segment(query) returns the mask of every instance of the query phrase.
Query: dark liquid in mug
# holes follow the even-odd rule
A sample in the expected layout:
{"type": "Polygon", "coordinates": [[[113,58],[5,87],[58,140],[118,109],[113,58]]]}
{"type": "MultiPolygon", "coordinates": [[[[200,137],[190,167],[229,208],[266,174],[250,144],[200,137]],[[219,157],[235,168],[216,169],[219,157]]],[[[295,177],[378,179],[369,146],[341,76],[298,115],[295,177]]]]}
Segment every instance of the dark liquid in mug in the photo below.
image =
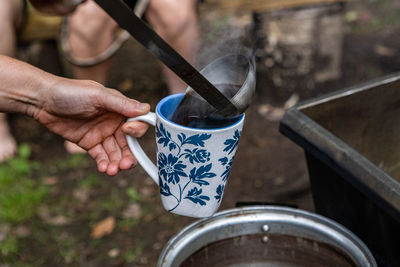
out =
{"type": "MultiPolygon", "coordinates": [[[[224,117],[218,114],[216,109],[196,93],[192,90],[191,90],[185,94],[182,100],[172,115],[170,119],[171,121],[180,125],[187,126],[193,128],[205,129],[220,128],[226,127],[232,124],[239,117],[224,117]]],[[[216,84],[215,87],[229,99],[230,99],[237,93],[241,86],[232,84],[216,84]]]]}

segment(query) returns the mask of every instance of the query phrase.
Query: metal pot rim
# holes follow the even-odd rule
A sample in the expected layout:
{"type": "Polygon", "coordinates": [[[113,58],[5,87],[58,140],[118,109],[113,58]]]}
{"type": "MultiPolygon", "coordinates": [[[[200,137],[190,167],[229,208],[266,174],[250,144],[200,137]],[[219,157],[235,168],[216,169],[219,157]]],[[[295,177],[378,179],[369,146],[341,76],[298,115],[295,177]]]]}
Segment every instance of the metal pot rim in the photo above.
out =
{"type": "Polygon", "coordinates": [[[186,227],[168,242],[160,255],[157,266],[161,267],[168,266],[179,266],[185,259],[204,246],[217,241],[238,236],[261,233],[272,233],[294,235],[307,238],[328,244],[338,248],[348,255],[354,263],[360,266],[377,266],[376,262],[368,248],[360,239],[347,229],[341,225],[325,217],[302,210],[292,208],[277,206],[250,206],[222,211],[211,217],[200,220],[193,223],[186,227]]]}

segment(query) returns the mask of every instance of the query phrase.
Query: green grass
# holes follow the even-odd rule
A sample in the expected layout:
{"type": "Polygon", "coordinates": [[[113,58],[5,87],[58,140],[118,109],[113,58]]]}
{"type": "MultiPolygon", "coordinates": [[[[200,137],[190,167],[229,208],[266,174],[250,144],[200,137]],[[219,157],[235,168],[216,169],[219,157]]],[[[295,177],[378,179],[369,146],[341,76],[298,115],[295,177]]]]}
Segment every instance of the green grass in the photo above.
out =
{"type": "Polygon", "coordinates": [[[140,224],[140,219],[126,218],[118,220],[117,224],[117,228],[121,230],[134,228],[135,227],[140,224]]]}
{"type": "MultiPolygon", "coordinates": [[[[7,235],[4,239],[0,241],[0,260],[2,257],[9,258],[10,258],[15,255],[18,251],[19,245],[18,247],[18,242],[17,238],[13,236],[7,235]]],[[[1,264],[1,260],[0,262],[1,264]]]]}
{"type": "Polygon", "coordinates": [[[74,237],[70,237],[68,238],[64,238],[58,241],[59,252],[65,263],[69,263],[76,262],[78,259],[80,254],[79,251],[78,247],[77,242],[74,237]]]}
{"type": "Polygon", "coordinates": [[[34,161],[29,160],[31,150],[29,146],[25,144],[21,144],[17,156],[1,164],[0,165],[0,221],[11,223],[21,223],[26,221],[33,217],[36,213],[36,209],[43,200],[47,193],[47,188],[39,182],[33,179],[32,180],[33,171],[39,168],[39,163],[34,161]]]}
{"type": "Polygon", "coordinates": [[[113,213],[120,210],[124,205],[125,203],[118,190],[114,188],[112,188],[110,194],[101,199],[100,200],[100,210],[113,213]]]}
{"type": "Polygon", "coordinates": [[[63,171],[72,169],[76,169],[86,167],[89,165],[89,158],[87,154],[72,154],[65,158],[67,159],[63,158],[57,161],[55,165],[57,166],[58,170],[59,171],[63,171]]]}
{"type": "Polygon", "coordinates": [[[131,263],[135,261],[138,261],[142,253],[145,245],[140,242],[136,242],[135,246],[134,247],[129,249],[126,252],[125,250],[124,258],[127,263],[131,263]]]}
{"type": "Polygon", "coordinates": [[[101,181],[100,176],[96,173],[91,173],[86,176],[87,177],[82,178],[79,182],[79,186],[84,188],[91,189],[96,187],[100,185],[101,185],[101,181]]]}
{"type": "MultiPolygon", "coordinates": [[[[121,252],[116,258],[110,258],[108,254],[92,256],[93,263],[104,261],[133,263],[140,260],[144,247],[145,242],[136,239],[134,247],[125,248],[113,240],[113,236],[119,237],[135,230],[141,223],[141,218],[124,218],[120,215],[130,203],[146,202],[146,197],[132,187],[124,188],[110,186],[103,181],[103,176],[97,173],[90,165],[89,159],[84,155],[75,155],[55,158],[41,164],[31,159],[31,146],[22,143],[16,157],[0,164],[0,224],[8,227],[0,237],[0,266],[45,266],[78,266],[80,259],[84,253],[79,248],[86,247],[95,250],[104,250],[108,251],[113,248],[119,248],[121,252]],[[91,239],[90,234],[91,227],[106,215],[113,216],[117,219],[117,224],[112,235],[106,239],[91,239]],[[37,216],[39,207],[47,209],[49,217],[64,216],[71,220],[66,225],[54,225],[48,222],[41,212],[41,216],[37,216]],[[90,195],[89,200],[83,203],[73,195],[74,189],[86,189],[90,195]],[[21,224],[31,232],[26,236],[22,237],[15,234],[16,227],[21,224]],[[56,176],[58,182],[50,186],[45,185],[41,178],[56,176]]],[[[146,211],[152,211],[149,207],[146,211]]]]}
{"type": "MultiPolygon", "coordinates": [[[[26,222],[36,215],[37,208],[42,202],[47,194],[47,188],[39,181],[32,179],[33,172],[40,167],[39,163],[29,159],[31,152],[30,146],[22,143],[19,147],[17,156],[0,164],[0,223],[3,224],[5,223],[13,225],[26,222]]],[[[0,239],[0,258],[3,258],[12,260],[18,252],[19,248],[18,238],[12,235],[7,231],[2,239],[0,239]]],[[[19,265],[15,262],[14,266],[19,265]]]]}
{"type": "Polygon", "coordinates": [[[126,190],[126,194],[128,195],[130,201],[134,203],[138,202],[141,198],[140,194],[133,188],[131,187],[126,190]]]}
{"type": "Polygon", "coordinates": [[[399,7],[393,5],[393,0],[390,1],[386,0],[370,0],[363,6],[372,12],[368,13],[370,17],[367,19],[362,19],[362,11],[353,10],[349,10],[345,15],[345,19],[350,27],[350,31],[354,34],[358,35],[368,33],[380,31],[392,26],[397,26],[400,22],[400,16],[398,15],[400,10],[399,7]]]}

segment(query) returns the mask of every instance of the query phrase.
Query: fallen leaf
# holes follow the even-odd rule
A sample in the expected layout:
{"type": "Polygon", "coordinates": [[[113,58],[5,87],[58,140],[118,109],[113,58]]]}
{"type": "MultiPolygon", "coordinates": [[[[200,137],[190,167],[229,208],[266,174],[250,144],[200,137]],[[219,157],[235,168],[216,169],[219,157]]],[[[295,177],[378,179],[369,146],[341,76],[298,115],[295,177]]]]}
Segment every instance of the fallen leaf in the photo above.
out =
{"type": "Polygon", "coordinates": [[[72,263],[73,259],[73,256],[72,255],[68,255],[68,254],[64,256],[64,260],[66,264],[68,264],[72,263]]]}
{"type": "Polygon", "coordinates": [[[144,196],[149,197],[155,194],[156,193],[158,193],[152,188],[154,187],[144,186],[141,189],[140,187],[139,193],[144,196]]]}
{"type": "Polygon", "coordinates": [[[82,203],[86,203],[89,198],[90,190],[87,188],[78,188],[73,191],[73,196],[77,199],[82,203]]]}
{"type": "Polygon", "coordinates": [[[353,22],[355,22],[358,18],[359,16],[357,12],[355,11],[350,11],[346,13],[345,16],[345,20],[350,23],[353,22]]]}
{"type": "Polygon", "coordinates": [[[120,253],[119,249],[115,248],[113,249],[112,249],[108,251],[108,255],[110,258],[114,258],[118,256],[120,253]]]}
{"type": "Polygon", "coordinates": [[[152,248],[155,250],[160,250],[163,246],[164,245],[160,242],[157,242],[153,244],[152,248]]]}
{"type": "Polygon", "coordinates": [[[142,215],[142,210],[140,205],[136,203],[128,206],[126,210],[124,210],[122,216],[125,218],[130,218],[137,219],[141,217],[142,215]]]}
{"type": "Polygon", "coordinates": [[[267,116],[266,115],[267,120],[272,121],[277,121],[281,120],[284,115],[286,110],[282,108],[275,108],[270,111],[272,112],[269,112],[267,116]]]}
{"type": "Polygon", "coordinates": [[[38,212],[37,212],[39,217],[44,221],[46,221],[51,217],[50,214],[49,208],[46,206],[43,205],[38,208],[38,212]]]}
{"type": "Polygon", "coordinates": [[[133,81],[129,79],[127,79],[125,80],[118,85],[118,89],[125,92],[128,91],[130,91],[133,87],[133,81]]]}
{"type": "Polygon", "coordinates": [[[58,177],[54,176],[49,176],[51,177],[46,177],[44,180],[44,184],[47,185],[53,185],[57,184],[59,180],[58,177]]]}
{"type": "Polygon", "coordinates": [[[375,51],[378,55],[387,57],[391,57],[395,55],[396,55],[396,50],[393,48],[382,45],[376,45],[374,49],[375,49],[375,51]]]}
{"type": "MultiPolygon", "coordinates": [[[[283,107],[274,107],[269,104],[265,104],[261,105],[257,108],[258,114],[266,118],[267,120],[272,121],[278,121],[282,118],[285,113],[286,109],[283,107]]],[[[290,105],[292,103],[290,103],[286,105],[290,105]]]]}
{"type": "Polygon", "coordinates": [[[17,226],[13,231],[16,236],[20,238],[24,238],[30,235],[31,233],[30,229],[28,227],[21,225],[19,226],[17,226]]]}
{"type": "Polygon", "coordinates": [[[0,243],[5,240],[10,230],[10,226],[8,225],[6,225],[0,224],[0,243]]]}
{"type": "Polygon", "coordinates": [[[152,214],[148,214],[144,216],[143,221],[146,222],[150,222],[154,220],[155,218],[156,217],[152,214]]]}
{"type": "Polygon", "coordinates": [[[50,211],[48,207],[43,205],[44,206],[39,207],[38,212],[38,216],[46,223],[51,225],[60,226],[65,225],[71,223],[71,219],[66,217],[62,215],[57,215],[53,216],[50,212],[50,211]]]}
{"type": "Polygon", "coordinates": [[[71,223],[71,219],[66,217],[62,215],[60,215],[50,218],[47,220],[45,222],[51,225],[58,226],[66,225],[71,223]]]}
{"type": "Polygon", "coordinates": [[[285,103],[283,107],[285,108],[283,109],[288,109],[293,106],[297,104],[300,98],[299,99],[299,95],[295,94],[292,94],[289,99],[285,101],[285,103]]]}
{"type": "Polygon", "coordinates": [[[94,227],[91,234],[91,237],[97,239],[109,234],[114,230],[116,222],[114,217],[109,217],[97,223],[94,227]]]}
{"type": "Polygon", "coordinates": [[[269,104],[264,104],[260,105],[257,109],[258,113],[262,116],[266,116],[270,111],[272,108],[273,107],[269,104]]]}
{"type": "Polygon", "coordinates": [[[125,179],[118,179],[117,181],[117,185],[122,188],[123,188],[127,187],[128,183],[129,182],[125,179]]]}

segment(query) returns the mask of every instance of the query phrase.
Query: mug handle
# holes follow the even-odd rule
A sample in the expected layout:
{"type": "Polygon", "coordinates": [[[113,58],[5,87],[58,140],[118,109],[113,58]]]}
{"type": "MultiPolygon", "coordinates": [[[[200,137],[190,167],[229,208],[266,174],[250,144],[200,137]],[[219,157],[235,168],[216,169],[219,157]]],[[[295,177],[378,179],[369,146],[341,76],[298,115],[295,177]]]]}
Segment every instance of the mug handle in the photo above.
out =
{"type": "MultiPolygon", "coordinates": [[[[126,135],[126,139],[129,147],[131,151],[134,155],[139,163],[148,174],[154,181],[159,186],[158,170],[154,163],[152,162],[143,150],[136,138],[129,135],[126,135]]],[[[148,112],[150,113],[144,115],[132,118],[130,118],[126,121],[142,121],[147,123],[153,126],[155,126],[156,120],[156,114],[152,112],[148,112]]]]}

